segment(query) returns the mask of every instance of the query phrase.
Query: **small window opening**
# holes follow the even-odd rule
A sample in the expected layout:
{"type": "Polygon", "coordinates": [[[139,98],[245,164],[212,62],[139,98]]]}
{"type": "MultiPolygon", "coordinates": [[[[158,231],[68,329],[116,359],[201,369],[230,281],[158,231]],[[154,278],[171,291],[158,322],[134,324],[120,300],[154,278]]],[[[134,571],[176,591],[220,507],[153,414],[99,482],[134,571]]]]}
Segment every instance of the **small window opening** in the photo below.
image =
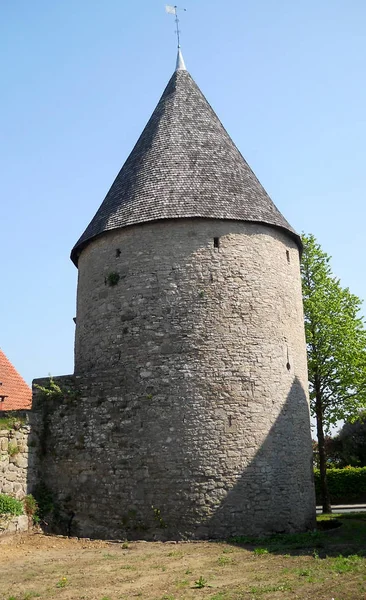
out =
{"type": "Polygon", "coordinates": [[[290,263],[290,254],[288,250],[286,250],[286,254],[287,262],[290,263]]]}
{"type": "Polygon", "coordinates": [[[120,257],[121,253],[121,250],[118,248],[117,247],[115,255],[117,258],[120,257]]]}
{"type": "Polygon", "coordinates": [[[286,365],[288,371],[290,371],[291,367],[290,363],[288,361],[286,365]]]}
{"type": "Polygon", "coordinates": [[[218,237],[214,237],[214,248],[218,248],[217,249],[220,247],[220,238],[218,237]]]}

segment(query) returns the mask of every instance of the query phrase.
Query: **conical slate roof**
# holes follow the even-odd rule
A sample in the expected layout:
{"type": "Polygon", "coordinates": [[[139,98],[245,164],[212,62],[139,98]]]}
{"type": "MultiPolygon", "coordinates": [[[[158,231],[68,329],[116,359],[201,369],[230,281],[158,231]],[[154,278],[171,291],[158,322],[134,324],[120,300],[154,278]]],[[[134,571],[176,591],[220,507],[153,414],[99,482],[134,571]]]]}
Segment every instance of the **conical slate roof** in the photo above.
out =
{"type": "Polygon", "coordinates": [[[72,250],[71,257],[76,265],[81,251],[92,239],[107,231],[132,225],[164,219],[189,218],[197,217],[257,222],[285,229],[301,247],[300,238],[278,210],[234,144],[213,110],[184,66],[184,62],[179,52],[177,67],[151,117],[132,151],[116,178],[105,199],[87,228],[72,250]]]}

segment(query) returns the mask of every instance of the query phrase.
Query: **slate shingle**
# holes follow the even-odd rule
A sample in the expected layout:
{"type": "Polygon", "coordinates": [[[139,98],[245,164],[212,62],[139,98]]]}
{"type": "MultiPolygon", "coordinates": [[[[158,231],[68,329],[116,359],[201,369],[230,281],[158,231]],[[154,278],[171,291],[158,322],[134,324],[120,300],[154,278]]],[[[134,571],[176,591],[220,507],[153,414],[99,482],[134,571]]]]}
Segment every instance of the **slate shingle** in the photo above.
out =
{"type": "Polygon", "coordinates": [[[106,231],[155,220],[198,217],[258,222],[282,228],[292,236],[301,248],[300,238],[278,210],[244,159],[187,70],[177,70],[171,78],[156,108],[131,153],[116,178],[105,199],[87,228],[72,250],[71,257],[76,265],[81,251],[92,239],[106,231]]]}

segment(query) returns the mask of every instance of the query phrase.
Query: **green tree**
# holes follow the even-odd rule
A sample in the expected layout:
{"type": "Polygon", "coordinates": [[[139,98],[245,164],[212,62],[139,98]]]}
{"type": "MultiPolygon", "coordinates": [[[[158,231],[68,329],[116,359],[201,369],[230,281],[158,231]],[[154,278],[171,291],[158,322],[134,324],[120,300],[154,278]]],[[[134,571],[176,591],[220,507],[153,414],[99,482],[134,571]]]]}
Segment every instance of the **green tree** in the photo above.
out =
{"type": "Polygon", "coordinates": [[[340,420],[351,420],[357,418],[360,408],[366,406],[366,332],[363,319],[359,315],[361,300],[350,292],[348,288],[342,288],[338,279],[333,276],[330,266],[330,257],[323,251],[313,235],[302,235],[304,249],[301,266],[306,339],[307,344],[310,400],[311,413],[316,419],[323,512],[331,512],[326,473],[327,465],[325,438],[331,426],[340,420]]]}
{"type": "MultiPolygon", "coordinates": [[[[324,439],[325,443],[325,451],[327,468],[341,468],[347,465],[344,461],[342,450],[342,443],[338,436],[332,437],[326,434],[324,439]]],[[[318,443],[313,440],[313,463],[315,468],[319,469],[319,454],[318,443]]]]}
{"type": "Polygon", "coordinates": [[[346,421],[343,426],[336,439],[341,447],[341,454],[343,465],[348,465],[362,467],[366,467],[366,410],[362,410],[353,422],[346,421]]]}

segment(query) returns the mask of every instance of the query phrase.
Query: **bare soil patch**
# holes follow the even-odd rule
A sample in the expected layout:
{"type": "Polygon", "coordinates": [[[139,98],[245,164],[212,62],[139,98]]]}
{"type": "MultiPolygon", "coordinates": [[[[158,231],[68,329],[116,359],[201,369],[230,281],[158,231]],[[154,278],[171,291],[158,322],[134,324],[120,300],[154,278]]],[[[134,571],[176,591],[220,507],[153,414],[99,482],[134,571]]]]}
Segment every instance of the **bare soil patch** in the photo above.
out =
{"type": "Polygon", "coordinates": [[[0,600],[29,600],[36,598],[51,600],[128,600],[138,598],[149,600],[275,600],[279,599],[326,600],[366,600],[366,515],[339,517],[343,526],[332,530],[292,536],[274,536],[260,539],[238,538],[229,542],[157,543],[147,542],[113,543],[46,536],[39,533],[23,534],[5,538],[0,541],[0,600]]]}

